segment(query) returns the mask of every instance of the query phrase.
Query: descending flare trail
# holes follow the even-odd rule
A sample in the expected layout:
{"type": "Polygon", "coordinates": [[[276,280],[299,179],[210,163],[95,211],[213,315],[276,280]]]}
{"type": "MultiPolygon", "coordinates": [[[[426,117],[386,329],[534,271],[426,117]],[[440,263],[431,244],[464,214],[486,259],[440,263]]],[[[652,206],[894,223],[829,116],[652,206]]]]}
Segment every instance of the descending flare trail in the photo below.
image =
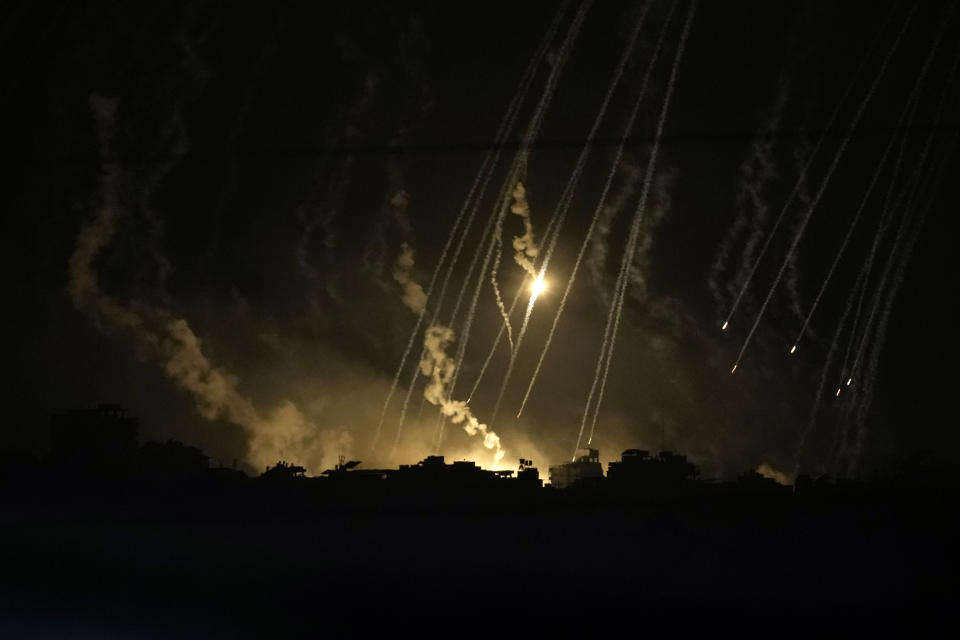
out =
{"type": "MultiPolygon", "coordinates": [[[[556,329],[563,312],[587,248],[590,242],[606,201],[615,176],[617,167],[622,158],[626,141],[632,132],[639,109],[645,97],[649,81],[663,45],[673,13],[675,5],[671,5],[670,11],[666,17],[654,49],[645,71],[641,86],[624,129],[624,133],[618,146],[599,199],[574,263],[572,271],[561,299],[546,340],[516,416],[520,417],[527,403],[540,372],[547,353],[552,343],[556,329]]],[[[605,350],[608,334],[605,333],[601,353],[605,350]]]]}
{"type": "MultiPolygon", "coordinates": [[[[646,203],[656,166],[660,142],[674,89],[681,59],[682,59],[690,29],[697,6],[697,1],[693,0],[687,13],[672,66],[659,116],[639,201],[634,213],[626,249],[623,257],[617,283],[619,291],[615,293],[608,316],[606,330],[610,336],[602,377],[594,409],[589,441],[591,441],[602,400],[612,355],[616,340],[630,266],[632,262],[637,239],[645,210],[646,203]]],[[[587,416],[590,408],[588,398],[574,453],[580,446],[587,416]]],[[[596,375],[591,388],[591,397],[598,384],[596,375]]],[[[599,364],[605,354],[601,353],[598,359],[598,374],[599,364]]]]}
{"type": "MultiPolygon", "coordinates": [[[[436,318],[456,260],[462,250],[463,244],[483,195],[493,174],[493,169],[518,115],[521,106],[525,100],[533,81],[534,76],[558,28],[568,4],[566,0],[558,8],[557,12],[532,57],[500,122],[494,139],[498,144],[487,151],[452,227],[427,289],[427,300],[431,298],[436,281],[457,231],[466,212],[470,210],[469,216],[442,283],[430,325],[436,324],[436,318]]],[[[401,361],[384,402],[372,446],[375,450],[380,437],[388,406],[396,390],[401,375],[423,322],[425,310],[419,314],[404,350],[401,361]]],[[[404,403],[398,428],[397,440],[400,434],[419,366],[414,366],[413,375],[404,403]]]]}
{"type": "Polygon", "coordinates": [[[871,56],[874,50],[878,45],[887,26],[895,16],[896,4],[891,9],[865,53],[840,99],[834,108],[821,136],[810,153],[792,189],[780,211],[758,255],[749,271],[739,292],[734,301],[720,330],[726,330],[767,251],[788,210],[799,193],[811,166],[826,138],[826,134],[833,126],[871,56]]]}
{"type": "MultiPolygon", "coordinates": [[[[906,206],[886,264],[883,270],[852,369],[851,377],[855,377],[860,370],[865,351],[872,332],[873,338],[868,373],[865,379],[863,399],[856,409],[855,424],[850,428],[855,429],[854,447],[850,460],[850,467],[853,471],[858,464],[867,428],[867,414],[872,402],[872,394],[879,362],[879,354],[886,337],[886,328],[894,299],[902,283],[903,276],[917,238],[922,228],[956,143],[957,135],[953,136],[941,164],[925,184],[920,178],[920,172],[925,165],[935,137],[933,127],[917,160],[915,174],[916,180],[906,206]],[[873,328],[882,301],[883,307],[878,324],[873,328]],[[908,240],[908,230],[915,219],[918,220],[908,240]],[[886,284],[891,273],[894,277],[889,289],[885,291],[886,284]],[[905,240],[906,245],[898,259],[896,253],[905,240]],[[924,198],[928,199],[922,208],[920,202],[924,198]]],[[[933,121],[939,123],[960,62],[960,47],[958,51],[939,99],[933,121]]]]}
{"type": "MultiPolygon", "coordinates": [[[[803,336],[842,257],[865,208],[866,204],[878,181],[886,161],[895,145],[896,137],[892,135],[886,146],[872,178],[862,198],[859,206],[813,303],[796,338],[790,351],[791,354],[795,352],[798,344],[803,336]]],[[[947,21],[943,20],[941,25],[915,81],[907,102],[898,119],[896,127],[899,131],[909,117],[909,124],[912,125],[923,86],[932,61],[938,49],[947,21]]]]}
{"type": "MultiPolygon", "coordinates": [[[[880,294],[891,266],[895,252],[891,251],[875,296],[873,306],[867,320],[862,338],[851,371],[851,377],[856,377],[864,351],[868,333],[873,324],[879,301],[880,294]]],[[[904,215],[905,216],[915,208],[922,192],[920,188],[920,172],[925,163],[934,141],[935,135],[935,128],[931,128],[919,157],[913,177],[915,182],[914,193],[910,196],[904,215]]],[[[954,82],[960,61],[960,48],[958,48],[936,107],[933,122],[940,123],[946,102],[954,82]]],[[[895,245],[900,239],[904,224],[902,223],[895,240],[895,245]]],[[[906,195],[906,189],[899,198],[903,199],[906,195]]],[[[934,49],[938,43],[934,42],[934,49]]],[[[942,24],[946,23],[945,19],[942,24]]]]}
{"type": "Polygon", "coordinates": [[[833,174],[841,159],[853,132],[856,128],[866,108],[874,94],[917,9],[915,4],[901,27],[893,44],[887,52],[879,70],[850,124],[849,131],[841,141],[840,145],[824,177],[816,194],[798,228],[779,269],[751,328],[746,337],[735,362],[735,366],[739,365],[766,310],[772,298],[814,212],[833,174]]]}
{"type": "MultiPolygon", "coordinates": [[[[505,331],[505,325],[501,324],[497,335],[474,383],[468,396],[467,403],[469,404],[477,390],[498,347],[505,331]]],[[[517,290],[511,303],[508,314],[512,315],[526,286],[528,279],[524,278],[517,290]]]]}
{"type": "Polygon", "coordinates": [[[918,197],[925,196],[927,200],[920,213],[898,263],[892,284],[886,298],[875,333],[874,346],[871,351],[866,378],[869,382],[866,386],[863,399],[857,408],[856,417],[857,432],[849,472],[854,476],[857,472],[860,458],[866,437],[868,412],[872,404],[873,389],[879,365],[880,352],[885,342],[887,328],[893,304],[902,285],[907,267],[934,200],[957,140],[958,135],[954,134],[952,144],[945,154],[937,174],[928,188],[920,190],[918,197]]]}
{"type": "MultiPolygon", "coordinates": [[[[520,150],[515,157],[496,202],[485,230],[463,282],[468,283],[472,273],[481,253],[484,253],[484,261],[479,271],[457,348],[456,359],[457,364],[463,362],[475,315],[480,292],[484,283],[484,277],[495,247],[496,242],[490,242],[485,253],[482,249],[487,242],[487,238],[493,230],[501,231],[503,219],[506,213],[509,202],[509,190],[516,182],[526,164],[530,146],[539,131],[546,110],[553,96],[558,81],[574,43],[577,39],[587,13],[592,5],[592,0],[583,0],[567,32],[562,45],[548,77],[545,89],[527,127],[520,150]]],[[[454,310],[451,315],[451,324],[455,318],[467,287],[463,286],[460,291],[454,310]]],[[[449,388],[451,397],[456,386],[460,370],[459,365],[455,370],[449,388]]],[[[444,424],[440,423],[438,442],[442,440],[444,424]]]]}
{"type": "MultiPolygon", "coordinates": [[[[793,477],[798,476],[801,461],[809,435],[813,428],[822,400],[822,395],[825,389],[831,364],[848,317],[852,309],[852,298],[848,298],[847,304],[840,318],[828,351],[826,361],[821,373],[819,385],[815,393],[810,415],[804,428],[801,432],[800,437],[794,457],[793,477]]],[[[865,285],[868,274],[868,269],[864,263],[858,273],[854,286],[854,290],[865,285]]]]}
{"type": "MultiPolygon", "coordinates": [[[[846,450],[851,428],[857,428],[853,454],[850,460],[850,471],[856,470],[866,431],[866,417],[872,401],[872,392],[879,360],[879,352],[885,338],[886,324],[895,296],[902,282],[903,273],[934,197],[957,142],[956,133],[952,137],[941,164],[934,176],[928,176],[928,183],[922,185],[921,174],[934,139],[935,128],[931,128],[913,173],[905,185],[896,202],[886,214],[892,215],[906,196],[910,194],[888,261],[881,276],[874,299],[873,306],[863,333],[855,362],[847,382],[848,386],[858,372],[863,351],[870,335],[877,308],[883,295],[886,281],[909,221],[916,215],[920,220],[900,257],[892,285],[887,293],[879,327],[875,330],[868,374],[864,379],[864,397],[856,408],[855,425],[851,426],[845,425],[835,433],[830,455],[831,464],[835,467],[846,450]],[[915,212],[919,201],[924,194],[929,198],[920,215],[915,212]]],[[[939,123],[960,62],[960,49],[959,47],[938,102],[933,122],[939,123]]],[[[870,251],[874,254],[879,243],[878,237],[870,251]]],[[[855,336],[851,336],[848,351],[854,342],[855,336]]]]}
{"type": "MultiPolygon", "coordinates": [[[[591,151],[601,123],[607,111],[612,98],[634,49],[651,3],[647,3],[635,24],[613,73],[606,92],[578,157],[573,171],[569,177],[549,224],[550,237],[546,241],[546,251],[538,270],[537,281],[543,282],[562,229],[564,221],[570,206],[588,157],[591,151]]],[[[505,391],[511,377],[522,342],[527,330],[537,296],[533,294],[529,299],[523,321],[510,357],[502,383],[490,417],[491,428],[494,426],[505,391]]]]}

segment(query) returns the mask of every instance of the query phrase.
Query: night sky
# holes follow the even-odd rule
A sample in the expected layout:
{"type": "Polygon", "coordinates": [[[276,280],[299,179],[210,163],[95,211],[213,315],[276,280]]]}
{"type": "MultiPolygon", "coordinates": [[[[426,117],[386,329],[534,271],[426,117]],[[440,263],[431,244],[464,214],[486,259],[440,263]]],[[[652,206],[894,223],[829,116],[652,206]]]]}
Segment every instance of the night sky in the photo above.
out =
{"type": "MultiPolygon", "coordinates": [[[[343,455],[372,467],[412,463],[433,453],[493,466],[495,447],[483,447],[483,430],[498,434],[506,469],[529,457],[544,471],[573,455],[634,213],[643,202],[616,341],[593,442],[606,462],[628,447],[687,453],[709,476],[729,477],[764,464],[767,473],[869,474],[927,448],[948,457],[959,443],[954,423],[957,346],[954,335],[956,160],[960,91],[955,80],[960,26],[952,2],[653,2],[578,2],[122,3],[10,3],[0,14],[4,154],[7,396],[1,446],[45,450],[50,415],[103,402],[121,403],[141,418],[141,440],[176,438],[257,472],[283,458],[319,474],[343,455]],[[640,30],[583,166],[496,419],[490,422],[511,354],[503,339],[467,409],[485,427],[475,436],[447,420],[440,446],[434,444],[438,410],[423,394],[445,374],[427,354],[398,437],[401,408],[460,235],[451,244],[382,426],[380,413],[417,320],[418,286],[426,291],[458,214],[489,150],[501,152],[440,304],[439,323],[454,330],[445,355],[456,355],[478,273],[465,280],[489,220],[503,214],[498,286],[508,307],[519,287],[525,292],[510,322],[516,339],[531,285],[514,257],[514,239],[524,235],[523,217],[503,207],[519,179],[525,188],[539,268],[550,240],[543,235],[573,172],[617,65],[641,16],[640,30]],[[515,418],[595,210],[600,212],[543,367],[522,417],[515,418]],[[795,354],[788,355],[874,176],[875,185],[795,354]],[[496,145],[496,131],[532,59],[534,74],[505,143],[496,145]],[[835,395],[855,319],[864,347],[852,384],[835,395]],[[604,205],[597,205],[649,65],[657,57],[604,205]],[[557,82],[534,138],[523,139],[551,77],[557,82]],[[770,242],[725,332],[721,328],[768,238],[770,242]],[[729,373],[761,307],[765,312],[734,374],[729,373]],[[858,277],[879,235],[862,305],[858,277]],[[563,42],[581,10],[584,20],[564,62],[563,42]],[[770,232],[792,190],[795,194],[775,234],[770,232]],[[521,152],[529,155],[518,173],[509,170],[521,152]],[[465,299],[451,325],[451,312],[461,291],[465,299]],[[795,251],[789,249],[815,204],[795,251]]],[[[488,269],[484,272],[474,320],[452,394],[445,385],[439,403],[465,401],[503,323],[488,269]]]]}

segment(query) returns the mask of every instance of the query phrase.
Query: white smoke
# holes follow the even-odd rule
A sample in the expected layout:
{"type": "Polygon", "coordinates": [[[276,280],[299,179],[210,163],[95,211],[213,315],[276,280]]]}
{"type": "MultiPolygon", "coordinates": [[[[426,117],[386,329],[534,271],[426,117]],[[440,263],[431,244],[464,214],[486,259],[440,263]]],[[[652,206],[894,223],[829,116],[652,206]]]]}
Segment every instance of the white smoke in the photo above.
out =
{"type": "Polygon", "coordinates": [[[447,398],[448,388],[456,369],[456,364],[453,358],[447,355],[446,350],[454,338],[454,331],[447,326],[435,325],[427,329],[424,341],[424,352],[420,365],[421,373],[430,379],[424,391],[424,397],[432,404],[439,407],[444,416],[449,417],[454,424],[462,425],[465,432],[471,436],[481,436],[484,447],[492,451],[495,467],[506,454],[501,445],[499,436],[477,420],[465,402],[447,398]]]}
{"type": "Polygon", "coordinates": [[[407,191],[400,189],[393,196],[390,200],[391,211],[394,220],[402,233],[407,234],[412,233],[412,225],[409,217],[407,211],[409,204],[409,195],[407,191]]]}
{"type": "Polygon", "coordinates": [[[247,460],[258,469],[284,458],[315,470],[321,461],[317,428],[291,402],[284,400],[265,416],[238,389],[238,377],[215,365],[203,351],[202,343],[184,319],[174,317],[166,310],[141,303],[121,304],[102,292],[95,265],[96,261],[112,242],[116,233],[117,221],[124,212],[121,195],[124,175],[114,153],[118,99],[92,94],[88,100],[97,130],[101,162],[100,197],[95,218],[80,231],[68,267],[68,292],[76,308],[91,315],[98,327],[105,332],[126,331],[134,340],[138,350],[149,358],[159,362],[170,379],[193,396],[198,413],[206,420],[224,419],[243,428],[249,437],[247,460]]]}
{"type": "Polygon", "coordinates": [[[427,297],[422,286],[413,279],[412,272],[414,265],[414,250],[404,241],[393,271],[393,278],[402,288],[402,303],[417,315],[424,312],[427,297]]]}
{"type": "Polygon", "coordinates": [[[790,486],[793,484],[792,478],[786,474],[778,470],[768,463],[761,463],[756,469],[757,473],[766,478],[771,479],[781,485],[790,486]]]}
{"type": "Polygon", "coordinates": [[[513,203],[510,208],[510,212],[521,217],[524,227],[524,235],[513,237],[513,247],[516,252],[514,258],[518,265],[534,278],[538,277],[532,261],[539,255],[539,250],[535,242],[532,224],[530,220],[530,208],[526,196],[526,188],[518,181],[512,193],[513,203]]]}

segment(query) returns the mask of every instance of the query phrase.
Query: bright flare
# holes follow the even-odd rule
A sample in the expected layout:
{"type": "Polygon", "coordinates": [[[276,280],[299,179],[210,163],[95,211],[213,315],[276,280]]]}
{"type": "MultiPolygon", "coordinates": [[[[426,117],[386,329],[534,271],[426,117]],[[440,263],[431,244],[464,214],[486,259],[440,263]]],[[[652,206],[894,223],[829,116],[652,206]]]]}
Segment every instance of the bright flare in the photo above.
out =
{"type": "Polygon", "coordinates": [[[547,287],[542,275],[537,277],[535,281],[531,285],[531,289],[533,297],[539,296],[547,287]]]}
{"type": "Polygon", "coordinates": [[[852,382],[852,376],[850,379],[849,377],[846,383],[847,387],[848,385],[849,387],[852,382]]]}
{"type": "Polygon", "coordinates": [[[841,390],[841,388],[838,388],[835,395],[836,395],[837,398],[840,394],[841,390]]]}
{"type": "Polygon", "coordinates": [[[795,353],[797,346],[795,345],[791,348],[790,353],[791,354],[795,353]]]}
{"type": "Polygon", "coordinates": [[[737,368],[738,365],[736,364],[734,364],[731,370],[731,374],[735,372],[737,368]]]}
{"type": "Polygon", "coordinates": [[[725,321],[721,328],[722,330],[726,330],[729,322],[725,321]]]}

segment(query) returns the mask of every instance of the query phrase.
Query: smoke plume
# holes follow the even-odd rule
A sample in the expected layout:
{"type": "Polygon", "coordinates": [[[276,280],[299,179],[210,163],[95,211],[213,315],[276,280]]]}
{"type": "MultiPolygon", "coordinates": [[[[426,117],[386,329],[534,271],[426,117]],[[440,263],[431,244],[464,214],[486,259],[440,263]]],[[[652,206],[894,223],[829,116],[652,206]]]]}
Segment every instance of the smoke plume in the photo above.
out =
{"type": "Polygon", "coordinates": [[[430,379],[424,391],[424,397],[432,404],[439,407],[443,415],[450,418],[454,424],[462,425],[465,432],[471,436],[481,436],[484,447],[493,452],[495,467],[505,455],[498,435],[479,422],[465,402],[448,399],[448,388],[456,369],[456,364],[453,358],[447,355],[446,350],[454,338],[454,331],[447,326],[435,325],[428,328],[425,335],[423,357],[420,363],[421,373],[430,379]]]}
{"type": "MultiPolygon", "coordinates": [[[[224,419],[243,428],[248,436],[248,461],[258,469],[284,458],[315,469],[321,461],[316,427],[290,401],[284,400],[264,416],[239,390],[237,377],[214,364],[203,350],[201,341],[184,319],[175,317],[166,310],[140,302],[123,304],[102,292],[95,264],[114,239],[119,218],[124,214],[124,195],[134,187],[133,178],[128,185],[115,152],[119,100],[94,94],[88,97],[97,132],[101,164],[99,201],[95,218],[80,231],[68,267],[68,292],[76,308],[89,314],[100,329],[106,332],[123,331],[133,338],[139,353],[160,364],[169,378],[192,395],[198,413],[206,420],[224,419]]],[[[150,197],[141,190],[132,197],[143,199],[150,197]]]]}
{"type": "Polygon", "coordinates": [[[516,186],[512,193],[513,203],[510,208],[510,212],[521,217],[524,227],[524,236],[514,236],[513,243],[515,254],[514,259],[532,278],[538,277],[532,260],[538,256],[539,250],[535,242],[532,225],[530,221],[530,208],[526,198],[526,190],[521,182],[517,182],[516,186]]]}
{"type": "Polygon", "coordinates": [[[405,241],[401,247],[401,252],[398,257],[393,272],[393,278],[402,288],[402,303],[417,315],[423,313],[426,303],[426,295],[422,286],[413,279],[412,272],[414,265],[414,251],[405,241]]]}

